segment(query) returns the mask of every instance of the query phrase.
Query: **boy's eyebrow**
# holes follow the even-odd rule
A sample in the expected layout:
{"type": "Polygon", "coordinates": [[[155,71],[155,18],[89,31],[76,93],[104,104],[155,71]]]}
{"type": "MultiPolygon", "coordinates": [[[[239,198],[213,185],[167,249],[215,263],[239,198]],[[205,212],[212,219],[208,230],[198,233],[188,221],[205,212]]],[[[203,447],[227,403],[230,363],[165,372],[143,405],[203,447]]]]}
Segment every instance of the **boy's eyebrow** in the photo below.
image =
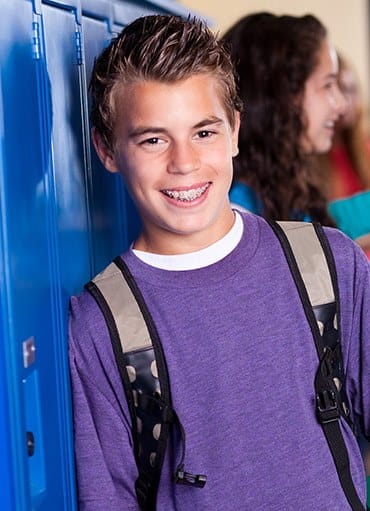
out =
{"type": "MultiPolygon", "coordinates": [[[[167,129],[160,127],[140,126],[129,132],[129,138],[134,138],[138,136],[142,136],[148,134],[162,134],[167,133],[167,129]]],[[[192,127],[194,129],[199,129],[209,125],[220,124],[224,122],[222,119],[216,116],[212,116],[204,119],[192,127]]]]}
{"type": "Polygon", "coordinates": [[[218,124],[222,124],[224,121],[216,116],[212,116],[210,117],[205,119],[196,124],[193,128],[196,129],[202,128],[202,127],[210,125],[218,124]]]}
{"type": "Polygon", "coordinates": [[[147,126],[149,127],[141,126],[138,127],[129,132],[129,138],[133,138],[147,134],[162,134],[166,132],[166,129],[159,127],[153,127],[147,126]]]}

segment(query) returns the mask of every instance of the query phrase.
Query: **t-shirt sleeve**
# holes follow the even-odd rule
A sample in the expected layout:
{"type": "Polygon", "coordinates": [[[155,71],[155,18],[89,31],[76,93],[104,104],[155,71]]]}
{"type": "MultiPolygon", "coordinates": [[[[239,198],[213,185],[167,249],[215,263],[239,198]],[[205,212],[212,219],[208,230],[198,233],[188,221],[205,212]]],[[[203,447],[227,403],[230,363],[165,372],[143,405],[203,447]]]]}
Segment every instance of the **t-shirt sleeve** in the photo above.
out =
{"type": "MultiPolygon", "coordinates": [[[[69,338],[69,357],[73,404],[75,457],[80,511],[139,511],[134,488],[137,472],[133,451],[129,419],[122,387],[116,367],[105,325],[99,310],[89,310],[89,299],[72,298],[70,309],[69,338]]],[[[94,308],[91,298],[90,307],[94,308]]]]}
{"type": "Polygon", "coordinates": [[[329,229],[327,233],[331,244],[336,262],[341,302],[342,347],[346,378],[346,389],[355,415],[364,436],[370,437],[370,264],[361,248],[340,232],[334,229],[329,229]]]}
{"type": "Polygon", "coordinates": [[[356,247],[355,254],[355,272],[353,296],[353,317],[348,356],[347,389],[352,403],[354,412],[359,418],[360,426],[364,435],[370,439],[370,264],[361,250],[356,247]]]}

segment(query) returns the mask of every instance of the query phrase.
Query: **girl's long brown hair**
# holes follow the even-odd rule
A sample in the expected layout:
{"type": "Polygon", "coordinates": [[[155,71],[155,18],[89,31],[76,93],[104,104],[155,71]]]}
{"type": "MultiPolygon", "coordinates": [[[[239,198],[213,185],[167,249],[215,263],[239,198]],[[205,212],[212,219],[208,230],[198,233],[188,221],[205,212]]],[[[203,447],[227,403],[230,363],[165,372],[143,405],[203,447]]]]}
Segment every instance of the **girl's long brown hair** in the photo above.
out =
{"type": "Polygon", "coordinates": [[[325,199],[317,183],[313,159],[302,151],[302,140],[306,127],[302,104],[306,81],[316,67],[318,55],[321,45],[326,36],[326,29],[314,16],[308,15],[302,17],[280,16],[262,12],[244,17],[228,30],[222,39],[229,47],[238,77],[239,92],[244,104],[239,140],[239,154],[234,161],[235,167],[235,178],[248,184],[257,194],[263,205],[263,216],[269,219],[290,219],[295,216],[308,214],[312,220],[329,225],[334,225],[326,210],[325,199]]]}

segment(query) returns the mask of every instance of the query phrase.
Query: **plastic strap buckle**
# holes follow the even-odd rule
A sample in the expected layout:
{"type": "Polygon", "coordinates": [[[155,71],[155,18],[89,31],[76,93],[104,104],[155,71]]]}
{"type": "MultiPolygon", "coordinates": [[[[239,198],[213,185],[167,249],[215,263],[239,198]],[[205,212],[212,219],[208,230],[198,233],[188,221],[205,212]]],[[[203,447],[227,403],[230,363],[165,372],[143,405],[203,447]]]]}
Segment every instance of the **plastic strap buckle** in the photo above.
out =
{"type": "Polygon", "coordinates": [[[337,400],[335,392],[331,390],[324,390],[319,393],[318,392],[316,396],[317,412],[317,416],[320,423],[324,424],[339,420],[340,415],[339,412],[337,400]]]}
{"type": "Polygon", "coordinates": [[[207,480],[207,476],[203,475],[194,475],[188,472],[182,470],[178,470],[175,474],[175,482],[178,484],[182,484],[191,486],[199,488],[203,488],[205,485],[207,480]]]}

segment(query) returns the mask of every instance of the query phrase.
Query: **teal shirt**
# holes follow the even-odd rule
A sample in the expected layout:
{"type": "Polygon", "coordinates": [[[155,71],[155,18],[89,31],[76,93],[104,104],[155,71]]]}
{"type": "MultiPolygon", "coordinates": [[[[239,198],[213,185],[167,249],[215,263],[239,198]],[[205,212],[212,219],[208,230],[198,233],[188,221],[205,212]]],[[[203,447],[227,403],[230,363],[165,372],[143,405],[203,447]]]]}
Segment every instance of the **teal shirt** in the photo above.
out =
{"type": "Polygon", "coordinates": [[[363,236],[370,233],[370,191],[363,191],[348,197],[338,199],[329,203],[328,208],[330,214],[335,221],[338,227],[346,234],[353,239],[363,236]]]}
{"type": "MultiPolygon", "coordinates": [[[[251,187],[246,184],[236,180],[233,184],[229,193],[229,197],[231,204],[237,207],[239,206],[244,209],[250,212],[263,216],[263,207],[262,203],[255,192],[251,187]]],[[[312,221],[308,214],[293,212],[290,219],[308,222],[312,221]]]]}
{"type": "Polygon", "coordinates": [[[257,196],[255,192],[247,185],[239,181],[235,181],[229,193],[229,198],[231,203],[236,206],[240,206],[245,209],[253,213],[261,215],[263,210],[262,205],[257,196]]]}

